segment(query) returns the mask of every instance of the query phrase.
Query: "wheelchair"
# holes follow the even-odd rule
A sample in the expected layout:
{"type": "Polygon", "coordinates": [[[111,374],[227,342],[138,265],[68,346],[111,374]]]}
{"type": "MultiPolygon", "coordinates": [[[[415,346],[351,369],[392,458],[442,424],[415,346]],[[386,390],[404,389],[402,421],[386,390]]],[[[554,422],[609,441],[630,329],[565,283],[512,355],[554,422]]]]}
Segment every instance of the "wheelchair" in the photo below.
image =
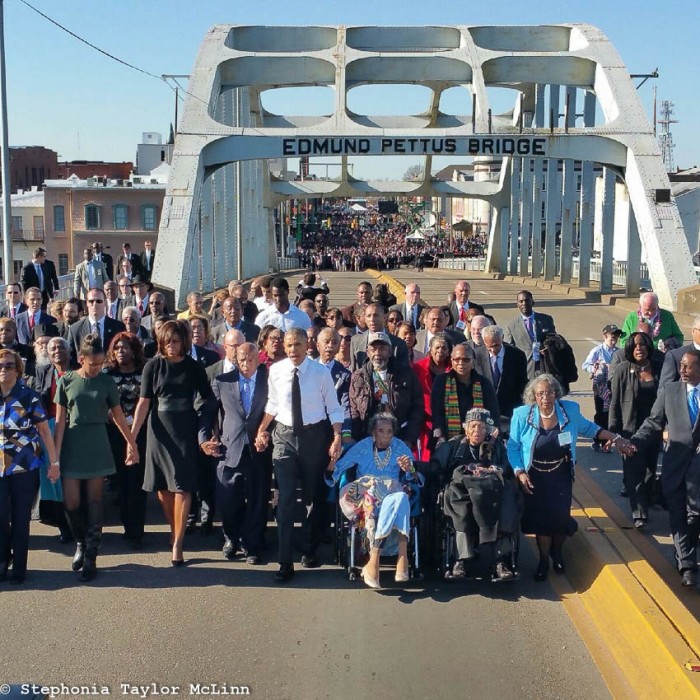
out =
{"type": "MultiPolygon", "coordinates": [[[[342,477],[338,485],[333,488],[335,505],[335,562],[345,570],[350,581],[354,581],[359,577],[361,569],[369,559],[368,543],[364,535],[364,530],[359,527],[357,521],[348,520],[339,505],[339,493],[344,486],[355,480],[356,469],[348,469],[342,477]]],[[[411,509],[407,552],[409,564],[409,579],[414,580],[422,580],[420,541],[421,501],[420,490],[414,488],[409,496],[411,509]]],[[[394,532],[387,539],[380,556],[380,560],[398,555],[397,540],[394,532]]]]}
{"type": "MultiPolygon", "coordinates": [[[[518,569],[520,546],[520,530],[519,525],[510,532],[499,532],[497,541],[490,543],[479,543],[479,529],[473,515],[470,518],[469,529],[466,535],[470,540],[474,549],[474,557],[468,560],[470,563],[467,578],[489,577],[492,582],[502,581],[496,574],[496,566],[500,560],[506,567],[513,575],[511,581],[519,580],[520,576],[518,569]]],[[[453,567],[457,560],[457,539],[459,535],[454,526],[452,519],[445,511],[445,494],[448,484],[446,483],[437,495],[436,506],[436,516],[439,520],[435,531],[439,537],[435,547],[440,554],[438,570],[443,579],[450,582],[456,580],[452,575],[453,567]]],[[[509,488],[517,489],[517,483],[507,482],[509,488]]]]}

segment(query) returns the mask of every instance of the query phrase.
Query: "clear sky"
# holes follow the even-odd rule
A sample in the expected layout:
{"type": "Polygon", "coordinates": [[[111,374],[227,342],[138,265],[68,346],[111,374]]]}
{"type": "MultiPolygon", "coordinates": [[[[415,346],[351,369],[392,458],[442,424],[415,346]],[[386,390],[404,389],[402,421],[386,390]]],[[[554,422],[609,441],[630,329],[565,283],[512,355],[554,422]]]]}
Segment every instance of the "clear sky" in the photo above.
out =
{"type": "MultiPolygon", "coordinates": [[[[428,0],[259,0],[255,2],[228,0],[28,0],[40,10],[99,47],[154,74],[189,74],[206,31],[214,24],[389,24],[551,24],[581,21],[599,26],[610,38],[631,73],[649,73],[658,67],[661,78],[647,82],[638,92],[648,114],[652,112],[652,85],[658,87],[658,100],[674,101],[678,123],[672,126],[677,167],[700,165],[700,141],[697,134],[699,108],[697,47],[700,40],[700,4],[695,0],[580,0],[492,0],[488,2],[428,0]]],[[[174,94],[164,83],[131,70],[90,49],[50,23],[17,0],[4,0],[10,143],[14,145],[42,145],[58,151],[60,159],[133,160],[143,131],[160,131],[166,139],[174,113],[174,94]]],[[[391,113],[385,87],[382,97],[377,96],[377,114],[391,113]]],[[[400,161],[408,168],[409,159],[400,161]]]]}

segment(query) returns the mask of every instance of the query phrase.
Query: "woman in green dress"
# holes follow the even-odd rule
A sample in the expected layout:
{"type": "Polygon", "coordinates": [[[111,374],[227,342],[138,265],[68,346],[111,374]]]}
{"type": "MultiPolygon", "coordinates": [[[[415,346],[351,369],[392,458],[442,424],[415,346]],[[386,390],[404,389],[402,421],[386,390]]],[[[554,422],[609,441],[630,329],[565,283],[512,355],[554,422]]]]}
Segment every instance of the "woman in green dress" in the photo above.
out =
{"type": "Polygon", "coordinates": [[[96,573],[96,560],[102,536],[102,501],[104,477],[115,473],[115,467],[107,431],[107,424],[110,411],[114,422],[128,444],[126,464],[137,463],[139,458],[137,448],[120,405],[119,392],[112,378],[101,372],[106,357],[99,335],[87,335],[82,342],[78,358],[80,366],[78,370],[66,373],[58,380],[55,399],[57,405],[55,439],[56,450],[60,455],[65,510],[78,547],[71,565],[74,571],[81,571],[80,581],[91,581],[96,573]],[[87,508],[87,523],[85,523],[81,506],[81,482],[86,484],[87,508]]]}

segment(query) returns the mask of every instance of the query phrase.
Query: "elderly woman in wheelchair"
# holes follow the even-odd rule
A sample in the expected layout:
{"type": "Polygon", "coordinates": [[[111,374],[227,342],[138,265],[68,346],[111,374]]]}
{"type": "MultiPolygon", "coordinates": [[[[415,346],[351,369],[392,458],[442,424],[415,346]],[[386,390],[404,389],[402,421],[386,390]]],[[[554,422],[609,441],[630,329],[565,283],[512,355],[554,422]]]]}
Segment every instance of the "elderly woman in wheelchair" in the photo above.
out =
{"type": "Polygon", "coordinates": [[[433,456],[432,471],[441,475],[446,485],[444,491],[444,513],[450,519],[454,534],[453,540],[445,549],[448,553],[456,548],[456,561],[450,571],[450,561],[446,561],[446,579],[463,579],[469,576],[469,562],[477,558],[479,545],[490,544],[492,553],[491,577],[493,581],[512,581],[516,576],[518,530],[522,499],[506,456],[505,446],[496,433],[489,411],[475,407],[467,413],[463,426],[466,435],[456,437],[439,446],[433,456]]]}
{"type": "Polygon", "coordinates": [[[379,588],[380,555],[389,551],[392,545],[397,545],[398,552],[395,579],[398,583],[409,581],[408,542],[412,504],[418,497],[418,491],[424,479],[414,471],[411,451],[405,443],[394,436],[397,431],[396,419],[389,413],[378,413],[371,418],[369,424],[370,436],[353,445],[338,461],[333,468],[333,482],[340,486],[339,504],[344,515],[360,529],[364,531],[369,551],[369,560],[362,570],[362,576],[366,585],[375,589],[379,588]],[[349,471],[356,466],[356,474],[351,478],[349,471]]]}

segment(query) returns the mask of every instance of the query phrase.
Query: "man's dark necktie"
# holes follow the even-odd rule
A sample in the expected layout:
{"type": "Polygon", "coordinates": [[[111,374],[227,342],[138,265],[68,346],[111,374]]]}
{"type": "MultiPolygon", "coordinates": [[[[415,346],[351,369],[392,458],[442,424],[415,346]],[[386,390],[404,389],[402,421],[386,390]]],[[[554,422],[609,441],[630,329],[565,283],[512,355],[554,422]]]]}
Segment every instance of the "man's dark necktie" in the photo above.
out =
{"type": "Polygon", "coordinates": [[[498,365],[498,358],[491,355],[491,364],[493,380],[494,388],[498,388],[500,381],[501,376],[501,372],[498,365]]]}
{"type": "Polygon", "coordinates": [[[295,369],[292,385],[292,421],[293,433],[297,436],[301,435],[303,427],[303,420],[299,374],[299,370],[295,369]]]}

